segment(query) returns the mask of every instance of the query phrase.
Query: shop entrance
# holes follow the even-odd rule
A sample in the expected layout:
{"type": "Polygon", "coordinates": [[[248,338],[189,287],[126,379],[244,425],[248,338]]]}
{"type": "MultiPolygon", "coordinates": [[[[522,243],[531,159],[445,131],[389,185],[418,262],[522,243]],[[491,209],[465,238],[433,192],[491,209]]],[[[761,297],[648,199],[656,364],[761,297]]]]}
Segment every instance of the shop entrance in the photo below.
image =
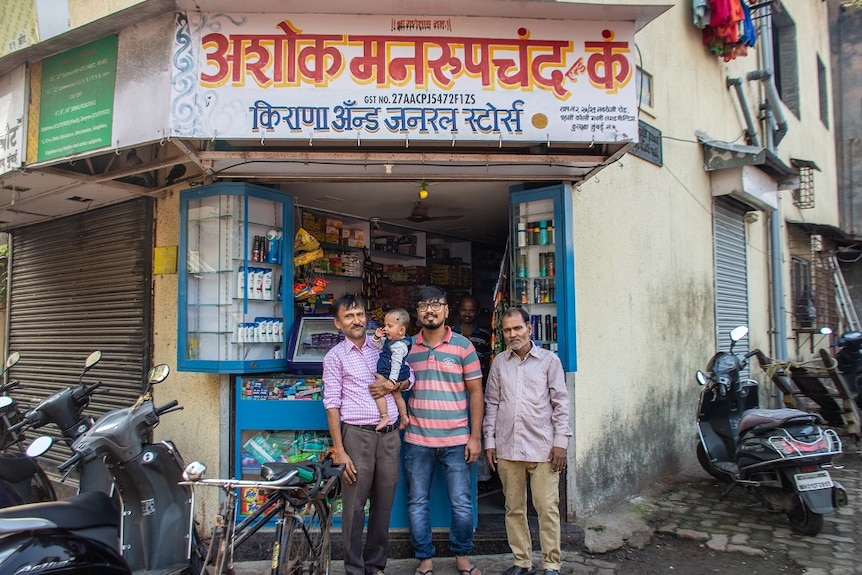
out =
{"type": "MultiPolygon", "coordinates": [[[[450,304],[449,324],[455,326],[460,324],[461,299],[470,294],[479,302],[474,325],[490,334],[494,293],[504,259],[509,231],[509,182],[419,181],[286,184],[280,187],[295,196],[300,225],[322,238],[326,257],[316,269],[327,283],[325,291],[336,298],[346,292],[360,292],[381,309],[403,307],[413,313],[416,285],[435,284],[446,289],[450,304]],[[368,255],[382,273],[371,286],[361,278],[360,258],[368,255]],[[362,245],[369,249],[363,256],[338,247],[356,247],[362,245]]],[[[477,493],[478,511],[482,516],[503,514],[503,500],[498,477],[490,472],[482,461],[477,467],[477,493]]],[[[308,308],[307,312],[318,313],[327,310],[308,308]]],[[[474,306],[465,302],[465,310],[474,306]]]]}

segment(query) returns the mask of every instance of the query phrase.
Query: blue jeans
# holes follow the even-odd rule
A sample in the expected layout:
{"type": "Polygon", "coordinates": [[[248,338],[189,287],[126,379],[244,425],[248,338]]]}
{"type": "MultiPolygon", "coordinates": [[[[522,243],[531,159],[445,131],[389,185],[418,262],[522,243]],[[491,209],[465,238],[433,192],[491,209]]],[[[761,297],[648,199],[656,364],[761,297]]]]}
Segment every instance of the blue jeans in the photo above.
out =
{"type": "Polygon", "coordinates": [[[471,466],[466,463],[464,455],[465,445],[448,447],[430,448],[404,442],[402,449],[408,492],[408,512],[410,527],[411,542],[415,550],[415,557],[420,560],[434,557],[436,550],[432,543],[432,535],[430,513],[430,495],[434,470],[438,461],[445,475],[452,515],[450,529],[450,546],[452,553],[458,556],[468,555],[473,549],[473,505],[471,475],[471,466]]]}

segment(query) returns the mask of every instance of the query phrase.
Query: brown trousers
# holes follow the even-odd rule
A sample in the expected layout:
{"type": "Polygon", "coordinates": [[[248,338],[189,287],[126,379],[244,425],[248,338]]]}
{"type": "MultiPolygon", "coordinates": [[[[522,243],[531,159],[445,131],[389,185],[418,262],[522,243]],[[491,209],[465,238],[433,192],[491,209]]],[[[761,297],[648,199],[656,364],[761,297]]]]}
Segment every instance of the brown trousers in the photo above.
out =
{"type": "Polygon", "coordinates": [[[389,523],[399,471],[401,438],[397,431],[383,434],[342,423],[341,430],[344,448],[356,468],[357,480],[352,485],[342,484],[342,498],[343,502],[342,525],[345,575],[373,575],[385,569],[389,550],[389,523]],[[362,535],[365,522],[365,505],[370,499],[366,544],[362,548],[362,535]]]}

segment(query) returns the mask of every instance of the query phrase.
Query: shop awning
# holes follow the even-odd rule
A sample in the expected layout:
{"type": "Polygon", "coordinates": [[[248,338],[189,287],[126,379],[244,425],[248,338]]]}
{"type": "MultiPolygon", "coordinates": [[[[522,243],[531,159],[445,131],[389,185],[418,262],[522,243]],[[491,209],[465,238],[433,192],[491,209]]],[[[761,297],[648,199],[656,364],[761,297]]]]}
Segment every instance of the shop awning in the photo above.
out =
{"type": "MultiPolygon", "coordinates": [[[[472,186],[470,195],[453,191],[447,201],[447,210],[478,214],[486,212],[489,201],[506,204],[503,192],[512,184],[527,182],[581,182],[622,157],[632,146],[631,137],[622,133],[616,142],[495,142],[393,142],[286,140],[227,140],[219,138],[158,138],[133,144],[121,140],[114,148],[32,165],[0,176],[0,232],[139,197],[169,194],[179,183],[195,185],[222,179],[244,179],[265,185],[300,188],[302,183],[349,182],[366,185],[379,182],[389,198],[401,196],[411,200],[420,181],[440,184],[432,190],[432,198],[442,202],[447,182],[469,182],[495,190],[485,193],[472,186]]],[[[667,4],[616,5],[599,2],[576,2],[487,0],[419,3],[400,0],[372,0],[360,3],[347,0],[333,0],[313,5],[317,14],[355,14],[381,14],[417,15],[431,11],[436,15],[567,20],[634,22],[637,31],[671,7],[667,4]]],[[[233,0],[150,0],[0,59],[0,74],[26,62],[32,62],[153,18],[186,9],[203,12],[230,12],[238,9],[233,0]]],[[[309,13],[309,3],[290,0],[249,0],[240,7],[246,13],[309,13]]],[[[323,204],[322,209],[338,209],[323,204]]]]}

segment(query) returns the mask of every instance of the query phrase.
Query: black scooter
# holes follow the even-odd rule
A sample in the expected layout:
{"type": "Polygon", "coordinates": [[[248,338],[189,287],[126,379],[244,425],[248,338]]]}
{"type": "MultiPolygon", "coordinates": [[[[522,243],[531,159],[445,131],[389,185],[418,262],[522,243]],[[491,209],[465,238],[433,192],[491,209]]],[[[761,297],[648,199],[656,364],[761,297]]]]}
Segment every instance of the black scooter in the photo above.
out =
{"type": "MultiPolygon", "coordinates": [[[[90,385],[83,382],[84,377],[102,358],[101,351],[95,351],[88,356],[76,386],[67,387],[51,395],[20,417],[18,422],[9,428],[10,432],[19,436],[29,429],[38,429],[50,423],[57,427],[67,445],[71,446],[75,440],[91,428],[94,422],[93,418],[83,413],[90,403],[91,398],[102,385],[101,381],[90,385]]],[[[90,491],[101,491],[109,494],[113,492],[113,481],[102,461],[95,459],[77,466],[79,477],[79,492],[90,491]]]]}
{"type": "MultiPolygon", "coordinates": [[[[39,439],[25,449],[23,447],[23,434],[13,428],[21,419],[21,413],[16,401],[8,395],[0,395],[0,508],[29,503],[56,500],[56,494],[50,481],[36,458],[51,447],[51,438],[39,439]]],[[[14,351],[8,358],[1,377],[20,360],[20,354],[14,351]]],[[[0,386],[0,394],[4,394],[18,386],[18,381],[11,381],[0,386]]]]}
{"type": "Polygon", "coordinates": [[[835,355],[839,372],[852,397],[858,406],[862,408],[862,398],[860,382],[862,378],[862,331],[849,331],[842,334],[835,342],[833,346],[838,348],[835,355]]]}
{"type": "Polygon", "coordinates": [[[733,345],[748,334],[747,326],[739,326],[730,332],[731,344],[729,352],[718,351],[710,360],[706,372],[697,371],[697,380],[703,387],[697,409],[698,442],[697,457],[704,470],[720,481],[730,484],[722,498],[739,486],[745,487],[770,512],[785,513],[793,530],[805,535],[815,535],[822,530],[824,515],[847,503],[847,493],[841,484],[833,480],[828,470],[832,465],[833,458],[841,453],[841,442],[834,430],[822,428],[817,415],[796,409],[759,409],[758,382],[741,378],[740,374],[751,357],[757,354],[757,349],[741,356],[733,354],[733,345]]]}
{"type": "Polygon", "coordinates": [[[159,365],[150,370],[147,390],[132,407],[107,412],[71,445],[74,455],[59,467],[63,472],[83,463],[104,459],[122,498],[122,509],[118,509],[109,495],[98,491],[83,493],[62,501],[19,506],[0,510],[0,575],[80,573],[124,574],[150,572],[165,575],[190,569],[199,573],[203,564],[199,541],[192,521],[193,497],[189,486],[181,484],[184,465],[175,448],[169,442],[151,443],[146,440],[163,414],[180,409],[175,400],[157,408],[153,403],[149,386],[164,380],[170,371],[167,365],[159,365]]]}

